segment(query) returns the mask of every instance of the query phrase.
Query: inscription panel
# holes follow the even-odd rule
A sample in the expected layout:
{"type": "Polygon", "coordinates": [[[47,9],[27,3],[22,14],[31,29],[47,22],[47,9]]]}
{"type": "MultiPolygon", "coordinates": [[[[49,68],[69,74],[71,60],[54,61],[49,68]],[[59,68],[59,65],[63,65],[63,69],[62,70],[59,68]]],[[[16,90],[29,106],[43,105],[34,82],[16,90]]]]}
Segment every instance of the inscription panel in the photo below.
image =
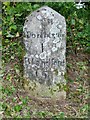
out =
{"type": "Polygon", "coordinates": [[[46,6],[45,6],[34,12],[29,16],[28,16],[23,29],[24,33],[24,41],[26,50],[26,54],[24,58],[24,66],[25,76],[29,78],[31,79],[29,80],[35,80],[43,84],[52,85],[52,84],[61,80],[64,82],[64,76],[66,64],[65,54],[66,48],[66,27],[65,18],[61,15],[52,9],[46,6]]]}

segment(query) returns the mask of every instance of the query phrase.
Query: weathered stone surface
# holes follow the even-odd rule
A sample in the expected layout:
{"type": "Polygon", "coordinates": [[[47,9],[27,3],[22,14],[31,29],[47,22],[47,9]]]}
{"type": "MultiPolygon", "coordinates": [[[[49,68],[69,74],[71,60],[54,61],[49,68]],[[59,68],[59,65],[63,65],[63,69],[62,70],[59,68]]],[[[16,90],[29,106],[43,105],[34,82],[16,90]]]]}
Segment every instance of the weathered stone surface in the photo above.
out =
{"type": "Polygon", "coordinates": [[[24,67],[25,77],[29,78],[30,80],[35,82],[35,80],[38,84],[50,87],[51,86],[57,85],[58,83],[63,84],[65,84],[64,73],[65,75],[66,61],[65,57],[66,47],[66,25],[65,18],[61,15],[52,9],[46,6],[45,6],[43,7],[42,7],[27,17],[25,23],[23,30],[24,30],[24,41],[26,50],[26,54],[24,58],[24,67]]]}

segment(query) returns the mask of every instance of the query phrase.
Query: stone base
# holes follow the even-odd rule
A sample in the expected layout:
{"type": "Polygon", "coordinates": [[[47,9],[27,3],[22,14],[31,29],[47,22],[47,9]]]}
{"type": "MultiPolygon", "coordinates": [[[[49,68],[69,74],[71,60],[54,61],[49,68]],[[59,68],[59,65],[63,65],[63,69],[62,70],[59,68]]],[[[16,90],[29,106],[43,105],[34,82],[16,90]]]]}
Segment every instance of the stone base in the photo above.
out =
{"type": "Polygon", "coordinates": [[[65,92],[62,88],[61,91],[57,85],[54,85],[48,87],[47,85],[45,85],[41,84],[35,81],[31,82],[33,81],[28,80],[28,82],[26,83],[24,83],[24,87],[27,92],[31,95],[41,99],[43,98],[44,99],[51,99],[49,98],[56,100],[54,99],[59,100],[61,100],[66,98],[66,90],[65,92]]]}

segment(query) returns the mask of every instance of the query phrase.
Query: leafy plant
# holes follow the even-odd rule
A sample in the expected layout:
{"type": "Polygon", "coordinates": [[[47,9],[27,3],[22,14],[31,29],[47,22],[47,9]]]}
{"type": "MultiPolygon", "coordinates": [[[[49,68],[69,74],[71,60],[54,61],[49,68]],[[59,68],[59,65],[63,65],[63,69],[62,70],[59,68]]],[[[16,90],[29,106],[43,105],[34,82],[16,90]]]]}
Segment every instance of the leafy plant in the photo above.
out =
{"type": "Polygon", "coordinates": [[[17,113],[18,112],[22,109],[22,105],[16,105],[15,107],[14,105],[14,109],[17,113]]]}
{"type": "Polygon", "coordinates": [[[59,114],[52,117],[52,120],[60,120],[60,119],[64,120],[65,116],[64,112],[60,112],[59,114]]]}

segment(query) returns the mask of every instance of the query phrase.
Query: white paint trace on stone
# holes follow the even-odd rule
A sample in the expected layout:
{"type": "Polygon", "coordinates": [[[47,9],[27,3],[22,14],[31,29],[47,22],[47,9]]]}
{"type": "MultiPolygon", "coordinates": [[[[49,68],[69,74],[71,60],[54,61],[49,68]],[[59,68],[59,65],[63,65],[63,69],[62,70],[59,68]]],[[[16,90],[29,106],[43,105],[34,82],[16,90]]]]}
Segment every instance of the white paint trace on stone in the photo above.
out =
{"type": "Polygon", "coordinates": [[[49,12],[48,12],[44,10],[42,10],[41,13],[43,14],[44,18],[46,18],[50,15],[49,12]]]}
{"type": "Polygon", "coordinates": [[[62,72],[62,75],[64,75],[64,72],[62,72]]]}
{"type": "Polygon", "coordinates": [[[31,58],[34,58],[34,55],[31,55],[31,58]]]}
{"type": "Polygon", "coordinates": [[[38,48],[38,45],[35,45],[36,48],[38,48]]]}
{"type": "Polygon", "coordinates": [[[40,59],[46,59],[46,52],[45,51],[40,54],[40,59]]]}
{"type": "Polygon", "coordinates": [[[59,20],[57,18],[54,22],[55,25],[58,25],[59,24],[59,20]]]}
{"type": "Polygon", "coordinates": [[[55,43],[59,42],[59,38],[55,39],[54,39],[53,43],[55,43]]]}
{"type": "Polygon", "coordinates": [[[50,38],[45,38],[45,43],[44,41],[43,46],[47,46],[47,45],[50,40],[50,38]]]}
{"type": "Polygon", "coordinates": [[[39,58],[39,56],[37,55],[34,56],[37,58],[39,58]]]}
{"type": "Polygon", "coordinates": [[[39,20],[43,20],[42,19],[41,15],[37,15],[37,19],[39,20]]]}
{"type": "Polygon", "coordinates": [[[62,28],[62,25],[58,24],[60,25],[56,26],[60,29],[62,28]]]}
{"type": "MultiPolygon", "coordinates": [[[[60,70],[64,71],[65,69],[62,65],[60,68],[62,69],[60,70]]],[[[64,73],[63,71],[62,74],[63,76],[64,74],[64,73]]]]}
{"type": "Polygon", "coordinates": [[[59,33],[60,31],[56,26],[56,24],[53,24],[50,30],[51,35],[52,34],[55,33],[59,33]]]}
{"type": "Polygon", "coordinates": [[[62,32],[64,34],[66,34],[66,29],[63,29],[62,32]]]}
{"type": "Polygon", "coordinates": [[[28,66],[28,70],[29,69],[32,67],[28,66]]]}
{"type": "Polygon", "coordinates": [[[61,76],[61,72],[60,72],[57,74],[61,76]]]}
{"type": "Polygon", "coordinates": [[[46,14],[47,14],[47,11],[43,10],[42,9],[41,13],[46,14]]]}
{"type": "Polygon", "coordinates": [[[23,28],[23,29],[27,28],[27,26],[26,24],[23,28]]]}
{"type": "Polygon", "coordinates": [[[53,17],[51,14],[50,19],[54,19],[54,15],[53,17]]]}
{"type": "Polygon", "coordinates": [[[45,42],[44,41],[43,46],[47,46],[47,42],[45,42]]]}
{"type": "Polygon", "coordinates": [[[45,38],[45,42],[48,43],[50,40],[50,38],[45,38]]]}
{"type": "Polygon", "coordinates": [[[53,47],[52,50],[52,52],[54,52],[58,50],[56,47],[53,47]]]}
{"type": "Polygon", "coordinates": [[[58,42],[60,43],[56,43],[56,47],[60,48],[61,47],[61,43],[63,42],[58,42]]]}
{"type": "Polygon", "coordinates": [[[32,67],[33,68],[36,66],[33,64],[32,67]]]}
{"type": "Polygon", "coordinates": [[[32,68],[38,68],[38,67],[35,63],[34,65],[33,63],[32,68]]]}
{"type": "Polygon", "coordinates": [[[52,67],[51,69],[52,73],[54,70],[52,67]]]}
{"type": "Polygon", "coordinates": [[[51,51],[49,49],[47,52],[47,56],[50,56],[51,55],[51,51]]]}
{"type": "Polygon", "coordinates": [[[62,53],[63,57],[65,53],[65,50],[63,50],[62,53]]]}
{"type": "Polygon", "coordinates": [[[42,29],[42,26],[40,24],[40,29],[42,29]]]}

